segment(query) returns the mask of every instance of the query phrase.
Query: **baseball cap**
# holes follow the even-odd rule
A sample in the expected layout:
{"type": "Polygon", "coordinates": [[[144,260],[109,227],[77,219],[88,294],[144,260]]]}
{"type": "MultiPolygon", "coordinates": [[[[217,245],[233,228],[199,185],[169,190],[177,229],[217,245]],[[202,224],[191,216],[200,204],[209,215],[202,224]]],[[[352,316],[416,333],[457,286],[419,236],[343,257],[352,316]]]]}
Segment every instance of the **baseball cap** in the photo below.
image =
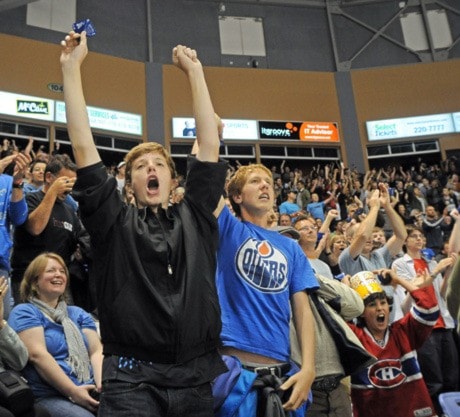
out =
{"type": "Polygon", "coordinates": [[[380,293],[384,292],[383,288],[381,287],[374,274],[370,271],[362,271],[357,273],[350,278],[350,285],[360,296],[364,300],[369,296],[376,293],[380,293]]]}
{"type": "Polygon", "coordinates": [[[121,161],[117,166],[117,169],[119,169],[125,165],[126,165],[126,162],[125,161],[121,161]]]}

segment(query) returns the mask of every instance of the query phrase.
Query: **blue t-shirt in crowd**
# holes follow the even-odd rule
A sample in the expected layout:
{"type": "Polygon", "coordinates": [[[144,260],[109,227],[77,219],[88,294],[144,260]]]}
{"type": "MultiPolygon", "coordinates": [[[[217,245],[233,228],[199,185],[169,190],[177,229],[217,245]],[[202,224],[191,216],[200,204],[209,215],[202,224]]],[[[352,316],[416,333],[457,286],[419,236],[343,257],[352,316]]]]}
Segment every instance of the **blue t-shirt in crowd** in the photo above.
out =
{"type": "MultiPolygon", "coordinates": [[[[94,384],[93,375],[91,371],[90,381],[79,382],[77,376],[71,371],[71,367],[66,360],[69,355],[68,348],[65,337],[63,326],[53,321],[34,305],[29,303],[25,303],[16,305],[10,314],[8,321],[9,325],[18,333],[36,327],[42,327],[44,331],[45,342],[47,349],[67,376],[71,379],[74,384],[79,385],[94,384]]],[[[63,395],[42,379],[32,364],[29,363],[23,371],[23,374],[31,387],[35,397],[39,398],[58,395],[63,395]]],[[[75,306],[68,306],[67,310],[69,317],[81,330],[85,328],[96,331],[96,326],[92,317],[85,311],[79,307],[75,306]]],[[[83,333],[82,334],[86,346],[88,349],[88,343],[83,333]]]]}
{"type": "Polygon", "coordinates": [[[223,326],[221,337],[223,345],[283,361],[290,361],[289,325],[291,315],[290,306],[290,299],[296,292],[317,289],[318,283],[307,259],[296,242],[275,232],[260,227],[249,222],[240,221],[231,214],[226,206],[218,218],[220,237],[218,256],[217,287],[222,313],[222,322],[223,326]]]}

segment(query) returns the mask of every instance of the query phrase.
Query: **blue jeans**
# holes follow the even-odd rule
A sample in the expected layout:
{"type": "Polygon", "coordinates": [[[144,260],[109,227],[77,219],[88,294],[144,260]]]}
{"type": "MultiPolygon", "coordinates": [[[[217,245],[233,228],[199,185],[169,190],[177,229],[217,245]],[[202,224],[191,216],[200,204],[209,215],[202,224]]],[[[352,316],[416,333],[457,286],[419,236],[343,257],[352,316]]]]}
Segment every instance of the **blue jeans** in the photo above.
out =
{"type": "Polygon", "coordinates": [[[95,415],[90,411],[81,406],[77,405],[66,398],[59,396],[55,396],[51,397],[45,397],[36,399],[36,403],[42,408],[46,410],[50,415],[50,417],[62,417],[66,416],[73,417],[94,417],[95,415]]]}
{"type": "Polygon", "coordinates": [[[103,387],[98,414],[98,417],[158,417],[162,416],[175,417],[213,417],[213,399],[211,391],[211,385],[207,383],[197,387],[179,388],[166,388],[144,383],[136,384],[119,381],[110,380],[103,383],[103,387]]]}

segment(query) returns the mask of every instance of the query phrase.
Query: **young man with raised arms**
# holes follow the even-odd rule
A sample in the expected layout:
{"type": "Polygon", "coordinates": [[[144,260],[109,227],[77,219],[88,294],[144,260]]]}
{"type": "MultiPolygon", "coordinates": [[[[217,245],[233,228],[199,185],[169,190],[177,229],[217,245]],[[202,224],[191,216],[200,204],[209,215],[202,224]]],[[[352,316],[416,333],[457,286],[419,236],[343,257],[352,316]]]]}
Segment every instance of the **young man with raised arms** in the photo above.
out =
{"type": "Polygon", "coordinates": [[[82,220],[91,236],[97,277],[98,309],[104,353],[102,392],[98,415],[104,417],[190,416],[209,417],[213,416],[213,400],[210,381],[227,370],[217,350],[221,326],[220,312],[215,285],[216,253],[218,241],[217,207],[222,195],[227,169],[227,163],[218,163],[219,143],[213,108],[206,84],[202,66],[194,50],[180,45],[173,49],[173,63],[188,76],[200,147],[196,157],[190,157],[185,196],[183,202],[167,207],[175,175],[174,164],[167,150],[160,144],[149,142],[134,147],[126,156],[126,184],[134,192],[135,204],[122,203],[115,178],[108,175],[96,148],[90,128],[82,86],[80,68],[87,53],[86,33],[78,34],[71,32],[62,42],[61,62],[64,84],[68,130],[78,170],[74,193],[80,205],[82,220]]]}

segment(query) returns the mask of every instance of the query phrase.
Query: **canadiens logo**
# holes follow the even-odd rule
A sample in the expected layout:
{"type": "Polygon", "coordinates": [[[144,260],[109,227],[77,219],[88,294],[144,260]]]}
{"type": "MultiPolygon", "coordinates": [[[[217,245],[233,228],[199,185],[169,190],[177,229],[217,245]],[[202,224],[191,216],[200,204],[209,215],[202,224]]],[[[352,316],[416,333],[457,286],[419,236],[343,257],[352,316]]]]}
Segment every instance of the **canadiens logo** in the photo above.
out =
{"type": "Polygon", "coordinates": [[[241,277],[252,286],[260,291],[273,293],[282,292],[287,286],[288,282],[287,277],[288,273],[287,260],[284,255],[267,241],[260,241],[250,238],[239,248],[236,257],[236,263],[237,269],[241,277]]]}
{"type": "Polygon", "coordinates": [[[369,368],[368,373],[368,377],[372,385],[379,388],[393,388],[398,386],[404,382],[408,376],[403,372],[401,362],[395,359],[385,359],[377,362],[369,368]]]}

